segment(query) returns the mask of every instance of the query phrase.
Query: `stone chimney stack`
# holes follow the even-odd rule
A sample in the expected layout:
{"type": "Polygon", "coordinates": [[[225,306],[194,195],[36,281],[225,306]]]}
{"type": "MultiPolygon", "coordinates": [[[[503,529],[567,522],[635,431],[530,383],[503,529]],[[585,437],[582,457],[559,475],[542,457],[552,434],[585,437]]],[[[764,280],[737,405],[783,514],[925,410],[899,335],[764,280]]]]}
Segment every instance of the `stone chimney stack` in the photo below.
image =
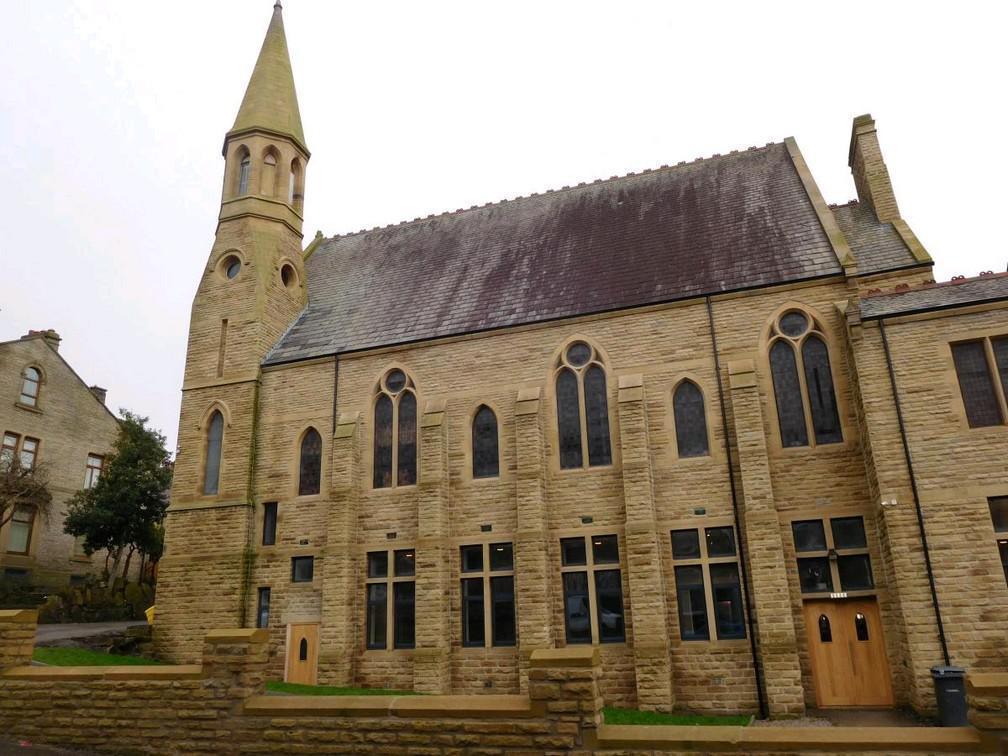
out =
{"type": "Polygon", "coordinates": [[[870,114],[865,114],[854,118],[849,153],[849,163],[855,183],[859,201],[871,207],[880,222],[889,222],[901,218],[887,168],[880,149],[875,123],[870,114]]]}
{"type": "Polygon", "coordinates": [[[105,404],[107,392],[105,388],[100,387],[96,385],[93,385],[88,388],[94,396],[103,404],[105,404]]]}
{"type": "Polygon", "coordinates": [[[44,330],[30,330],[25,336],[21,337],[24,340],[35,338],[42,338],[54,351],[58,351],[61,338],[54,329],[46,329],[44,330]]]}

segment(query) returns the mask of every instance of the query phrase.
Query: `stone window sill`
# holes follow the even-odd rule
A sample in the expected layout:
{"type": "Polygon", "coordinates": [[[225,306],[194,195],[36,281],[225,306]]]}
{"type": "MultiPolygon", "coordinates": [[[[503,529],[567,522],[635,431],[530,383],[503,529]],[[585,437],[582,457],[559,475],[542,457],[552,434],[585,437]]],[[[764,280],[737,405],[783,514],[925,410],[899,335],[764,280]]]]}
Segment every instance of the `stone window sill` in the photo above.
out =
{"type": "Polygon", "coordinates": [[[14,406],[19,409],[36,414],[43,414],[43,410],[35,406],[27,405],[17,401],[14,402],[14,406]]]}

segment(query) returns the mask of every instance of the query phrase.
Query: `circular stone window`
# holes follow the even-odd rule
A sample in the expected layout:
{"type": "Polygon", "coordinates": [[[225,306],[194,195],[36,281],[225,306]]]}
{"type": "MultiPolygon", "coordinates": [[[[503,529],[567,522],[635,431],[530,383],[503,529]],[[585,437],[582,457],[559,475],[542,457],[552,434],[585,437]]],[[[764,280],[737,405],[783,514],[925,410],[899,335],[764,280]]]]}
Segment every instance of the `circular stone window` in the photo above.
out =
{"type": "Polygon", "coordinates": [[[779,323],[780,330],[784,335],[795,338],[805,333],[808,329],[809,324],[806,316],[799,312],[793,311],[787,313],[780,318],[779,323]]]}
{"type": "Polygon", "coordinates": [[[406,377],[402,370],[396,369],[389,372],[385,379],[385,387],[390,393],[395,394],[402,390],[406,384],[406,377]]]}
{"type": "Polygon", "coordinates": [[[290,288],[296,284],[297,278],[296,272],[293,266],[289,264],[284,264],[281,269],[280,273],[282,282],[285,287],[290,288]]]}
{"type": "Polygon", "coordinates": [[[229,255],[221,262],[221,269],[227,279],[234,279],[240,271],[242,266],[240,259],[234,255],[229,255]]]}
{"type": "Polygon", "coordinates": [[[583,342],[576,342],[567,349],[566,355],[566,359],[569,364],[574,367],[581,367],[588,363],[592,356],[592,351],[590,347],[583,342]]]}

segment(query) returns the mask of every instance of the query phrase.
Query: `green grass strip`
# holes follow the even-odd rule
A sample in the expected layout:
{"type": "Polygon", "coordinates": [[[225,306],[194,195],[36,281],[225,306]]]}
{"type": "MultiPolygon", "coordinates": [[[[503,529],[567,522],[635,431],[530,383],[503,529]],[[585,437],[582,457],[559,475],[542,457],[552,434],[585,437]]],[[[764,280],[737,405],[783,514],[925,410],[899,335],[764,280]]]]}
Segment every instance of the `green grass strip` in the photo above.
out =
{"type": "Polygon", "coordinates": [[[605,707],[603,711],[605,724],[618,725],[664,725],[745,726],[749,724],[751,717],[747,715],[701,715],[686,713],[674,713],[670,714],[632,709],[605,707]]]}
{"type": "Polygon", "coordinates": [[[266,681],[266,689],[271,692],[298,695],[325,696],[395,696],[420,695],[412,691],[369,688],[322,686],[316,686],[275,681],[266,681]]]}
{"type": "Polygon", "coordinates": [[[34,650],[33,659],[44,664],[55,666],[124,666],[159,665],[162,663],[145,657],[118,655],[78,648],[48,647],[39,647],[34,650]]]}

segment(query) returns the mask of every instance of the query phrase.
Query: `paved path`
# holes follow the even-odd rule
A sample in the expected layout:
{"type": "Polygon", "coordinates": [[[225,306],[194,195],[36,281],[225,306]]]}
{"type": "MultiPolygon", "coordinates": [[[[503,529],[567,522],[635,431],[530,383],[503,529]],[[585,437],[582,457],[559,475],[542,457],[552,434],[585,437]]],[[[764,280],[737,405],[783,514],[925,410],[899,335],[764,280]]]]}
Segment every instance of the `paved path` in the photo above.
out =
{"type": "Polygon", "coordinates": [[[54,641],[87,637],[110,632],[122,632],[131,626],[146,625],[144,621],[121,621],[117,622],[75,623],[49,624],[42,624],[37,626],[36,640],[37,644],[54,641]]]}

